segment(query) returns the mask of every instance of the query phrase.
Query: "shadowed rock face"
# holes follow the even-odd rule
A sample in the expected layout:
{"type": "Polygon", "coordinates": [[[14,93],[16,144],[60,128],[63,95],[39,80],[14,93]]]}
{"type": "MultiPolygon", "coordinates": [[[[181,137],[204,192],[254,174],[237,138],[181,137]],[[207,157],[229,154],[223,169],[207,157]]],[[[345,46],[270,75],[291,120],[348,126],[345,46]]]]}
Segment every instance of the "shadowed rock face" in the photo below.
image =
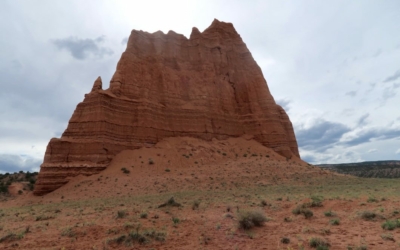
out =
{"type": "Polygon", "coordinates": [[[101,77],[96,80],[91,92],[85,96],[84,101],[79,103],[70,120],[67,128],[60,139],[56,138],[50,139],[33,194],[40,195],[50,192],[67,183],[69,178],[80,174],[87,175],[97,173],[106,168],[114,156],[123,150],[151,146],[166,137],[183,136],[196,137],[204,140],[219,139],[249,135],[259,142],[286,157],[294,156],[299,157],[298,148],[292,125],[284,109],[275,103],[260,69],[232,24],[214,20],[210,27],[201,33],[194,27],[189,39],[172,31],[165,34],[159,31],[152,34],[146,32],[132,30],[126,50],[122,55],[108,89],[102,90],[101,77]]]}

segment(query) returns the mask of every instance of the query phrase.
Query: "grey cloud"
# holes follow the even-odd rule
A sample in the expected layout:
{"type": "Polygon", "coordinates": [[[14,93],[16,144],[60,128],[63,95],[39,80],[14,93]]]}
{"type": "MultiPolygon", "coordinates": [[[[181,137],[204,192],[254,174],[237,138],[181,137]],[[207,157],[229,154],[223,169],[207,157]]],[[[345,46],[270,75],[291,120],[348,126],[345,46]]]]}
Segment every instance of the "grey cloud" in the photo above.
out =
{"type": "Polygon", "coordinates": [[[399,78],[400,78],[400,70],[397,70],[394,74],[386,78],[383,82],[388,82],[396,80],[399,78]]]}
{"type": "Polygon", "coordinates": [[[359,118],[359,121],[358,119],[357,124],[358,126],[362,126],[367,124],[367,121],[366,121],[369,116],[369,113],[367,113],[365,114],[359,118]]]}
{"type": "Polygon", "coordinates": [[[74,37],[53,40],[52,43],[57,46],[58,49],[64,49],[70,52],[73,57],[79,60],[83,60],[87,58],[90,54],[101,58],[106,55],[112,55],[113,51],[110,49],[105,47],[101,47],[99,44],[104,41],[104,35],[95,39],[82,39],[74,37]]]}
{"type": "Polygon", "coordinates": [[[346,95],[353,97],[356,96],[357,92],[355,91],[350,91],[345,94],[346,95]]]}
{"type": "Polygon", "coordinates": [[[279,105],[287,112],[290,110],[289,104],[291,103],[291,100],[283,99],[280,99],[276,100],[276,103],[279,105]]]}
{"type": "Polygon", "coordinates": [[[392,86],[388,87],[385,88],[382,95],[383,103],[387,100],[396,96],[397,92],[396,94],[396,89],[400,87],[400,83],[393,83],[392,86]]]}
{"type": "Polygon", "coordinates": [[[344,134],[352,130],[345,125],[340,123],[332,122],[320,119],[312,126],[308,128],[301,128],[296,131],[296,136],[300,147],[309,150],[314,150],[318,152],[322,152],[339,142],[339,141],[344,134]]]}
{"type": "Polygon", "coordinates": [[[121,43],[122,45],[126,45],[128,41],[128,37],[126,37],[122,39],[121,43]]]}
{"type": "Polygon", "coordinates": [[[365,130],[359,132],[352,138],[342,143],[347,146],[352,146],[369,142],[373,141],[390,139],[396,138],[400,138],[400,129],[398,128],[375,128],[371,129],[365,130]]]}
{"type": "Polygon", "coordinates": [[[31,172],[38,171],[39,167],[42,162],[42,160],[37,159],[30,157],[17,155],[1,154],[0,155],[0,172],[17,172],[21,170],[24,171],[29,171],[31,172]]]}

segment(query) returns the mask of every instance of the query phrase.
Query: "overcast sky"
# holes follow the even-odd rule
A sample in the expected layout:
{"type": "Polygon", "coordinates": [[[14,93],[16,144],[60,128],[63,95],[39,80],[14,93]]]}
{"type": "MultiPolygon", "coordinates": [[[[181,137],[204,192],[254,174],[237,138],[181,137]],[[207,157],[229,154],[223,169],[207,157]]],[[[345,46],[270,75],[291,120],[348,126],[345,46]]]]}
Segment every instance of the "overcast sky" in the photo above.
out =
{"type": "Polygon", "coordinates": [[[0,172],[29,171],[39,170],[47,144],[52,137],[59,137],[64,130],[76,106],[91,89],[93,83],[99,75],[103,80],[103,88],[107,88],[132,28],[149,32],[173,30],[188,37],[193,26],[202,31],[210,25],[214,18],[232,23],[245,42],[262,69],[274,99],[286,109],[293,123],[302,159],[312,163],[336,163],[375,160],[400,160],[400,0],[370,1],[366,0],[298,1],[233,1],[204,1],[110,1],[72,0],[66,1],[44,0],[1,0],[0,8],[0,172]]]}

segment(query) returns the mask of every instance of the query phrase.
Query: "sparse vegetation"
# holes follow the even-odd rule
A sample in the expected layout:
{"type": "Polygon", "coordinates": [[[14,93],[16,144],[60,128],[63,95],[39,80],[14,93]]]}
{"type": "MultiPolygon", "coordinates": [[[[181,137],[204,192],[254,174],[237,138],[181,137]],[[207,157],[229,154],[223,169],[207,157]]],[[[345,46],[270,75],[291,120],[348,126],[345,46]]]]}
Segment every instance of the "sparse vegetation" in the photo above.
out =
{"type": "Polygon", "coordinates": [[[192,210],[195,210],[199,208],[200,202],[199,200],[195,200],[192,205],[192,210]]]}
{"type": "Polygon", "coordinates": [[[311,196],[311,200],[312,200],[310,204],[308,205],[311,207],[322,207],[323,205],[322,203],[324,199],[323,198],[322,196],[311,196]]]}
{"type": "Polygon", "coordinates": [[[335,215],[331,210],[324,212],[324,215],[327,217],[331,217],[335,215]]]}
{"type": "Polygon", "coordinates": [[[400,228],[400,219],[396,219],[398,220],[388,220],[383,223],[382,223],[381,227],[386,230],[393,230],[397,228],[400,228]]]}
{"type": "Polygon", "coordinates": [[[333,225],[339,225],[340,224],[340,220],[336,218],[337,219],[334,219],[330,220],[330,224],[333,225]]]}
{"type": "Polygon", "coordinates": [[[362,246],[347,246],[347,250],[368,250],[368,247],[364,245],[360,245],[362,246]]]}
{"type": "Polygon", "coordinates": [[[261,200],[260,205],[263,207],[267,206],[267,202],[265,200],[261,200]]]}
{"type": "Polygon", "coordinates": [[[395,241],[395,240],[392,234],[388,234],[384,233],[386,234],[381,234],[381,238],[385,240],[391,241],[395,241]]]}
{"type": "Polygon", "coordinates": [[[260,211],[243,211],[245,212],[240,212],[238,216],[238,221],[239,225],[238,227],[245,230],[250,229],[254,227],[259,227],[263,225],[264,223],[268,221],[267,217],[260,211]]]}
{"type": "Polygon", "coordinates": [[[127,212],[124,210],[121,210],[117,211],[117,217],[118,219],[125,218],[127,216],[127,212]]]}
{"type": "Polygon", "coordinates": [[[47,220],[54,219],[54,216],[40,215],[36,217],[36,221],[42,221],[47,220]]]}
{"type": "Polygon", "coordinates": [[[285,237],[281,238],[281,243],[285,244],[289,244],[290,243],[290,239],[288,237],[285,237]]]}
{"type": "Polygon", "coordinates": [[[63,229],[61,233],[61,236],[64,236],[72,238],[76,236],[76,234],[74,230],[72,229],[74,228],[68,227],[64,229],[63,229]]]}
{"type": "Polygon", "coordinates": [[[304,208],[304,204],[298,206],[293,210],[292,211],[293,214],[298,215],[303,214],[306,219],[311,218],[313,216],[313,212],[309,209],[305,207],[304,208]]]}
{"type": "Polygon", "coordinates": [[[175,217],[173,217],[172,220],[174,225],[177,225],[180,221],[180,219],[175,217]]]}
{"type": "Polygon", "coordinates": [[[321,238],[314,237],[310,239],[309,242],[310,247],[316,248],[319,249],[330,249],[328,248],[330,245],[326,240],[321,238]]]}
{"type": "Polygon", "coordinates": [[[170,206],[168,207],[179,207],[183,206],[181,204],[176,202],[174,199],[174,197],[171,197],[168,201],[158,206],[158,208],[166,207],[170,206]]]}
{"type": "Polygon", "coordinates": [[[361,215],[360,215],[362,219],[370,221],[368,220],[372,220],[376,218],[377,217],[376,213],[369,211],[365,211],[361,212],[361,215]]]}
{"type": "Polygon", "coordinates": [[[129,174],[131,172],[129,170],[124,167],[120,169],[122,170],[121,171],[125,174],[129,174]]]}

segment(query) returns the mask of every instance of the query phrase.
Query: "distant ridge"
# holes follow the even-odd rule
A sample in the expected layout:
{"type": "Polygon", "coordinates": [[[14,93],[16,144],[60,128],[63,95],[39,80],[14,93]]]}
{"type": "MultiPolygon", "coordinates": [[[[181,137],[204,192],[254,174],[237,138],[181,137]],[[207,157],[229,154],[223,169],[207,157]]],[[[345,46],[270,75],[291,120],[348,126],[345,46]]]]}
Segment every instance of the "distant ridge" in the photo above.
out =
{"type": "Polygon", "coordinates": [[[323,168],[327,168],[331,170],[335,171],[339,173],[353,175],[361,177],[372,178],[400,178],[400,161],[396,160],[389,160],[387,161],[371,161],[352,163],[330,164],[320,164],[315,166],[323,168]]]}

